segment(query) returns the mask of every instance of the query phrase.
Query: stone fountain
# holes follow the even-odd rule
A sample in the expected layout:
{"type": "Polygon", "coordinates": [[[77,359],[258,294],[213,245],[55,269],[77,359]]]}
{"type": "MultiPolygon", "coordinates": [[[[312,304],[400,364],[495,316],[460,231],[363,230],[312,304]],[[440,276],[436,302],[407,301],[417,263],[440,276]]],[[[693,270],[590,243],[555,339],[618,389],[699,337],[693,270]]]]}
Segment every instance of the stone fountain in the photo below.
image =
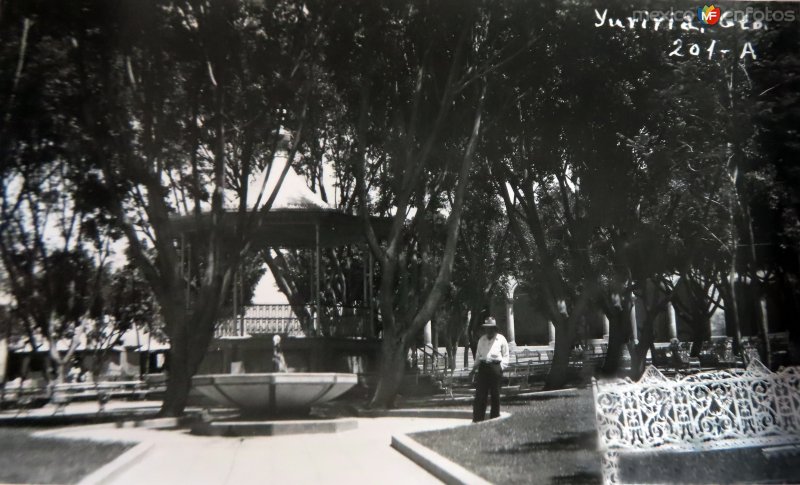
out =
{"type": "Polygon", "coordinates": [[[333,432],[355,428],[356,420],[315,420],[308,417],[311,406],[335,399],[357,384],[357,375],[348,373],[289,373],[280,343],[281,337],[276,334],[273,338],[272,368],[276,372],[247,374],[243,373],[200,375],[193,378],[193,385],[196,390],[219,406],[238,409],[239,414],[232,419],[212,421],[205,420],[193,427],[193,432],[200,434],[225,435],[235,436],[333,432]],[[300,417],[305,419],[290,419],[300,417]]]}
{"type": "Polygon", "coordinates": [[[195,389],[221,407],[238,408],[245,416],[256,416],[302,415],[307,413],[311,406],[335,399],[357,384],[357,375],[344,373],[259,373],[257,374],[223,374],[201,375],[194,377],[193,382],[195,389]]]}
{"type": "Polygon", "coordinates": [[[307,433],[329,433],[353,429],[358,426],[355,419],[315,419],[309,416],[311,406],[335,399],[357,384],[357,375],[344,373],[278,373],[197,375],[193,379],[193,386],[200,393],[221,407],[239,410],[236,416],[220,419],[203,420],[192,427],[192,433],[206,435],[241,436],[272,435],[307,433]]]}

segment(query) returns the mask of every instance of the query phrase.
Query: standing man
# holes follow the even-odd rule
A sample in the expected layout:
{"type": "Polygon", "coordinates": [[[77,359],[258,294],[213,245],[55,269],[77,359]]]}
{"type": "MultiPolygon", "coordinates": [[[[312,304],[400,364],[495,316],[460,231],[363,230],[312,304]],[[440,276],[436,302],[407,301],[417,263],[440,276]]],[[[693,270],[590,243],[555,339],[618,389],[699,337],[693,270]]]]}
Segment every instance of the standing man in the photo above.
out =
{"type": "Polygon", "coordinates": [[[491,395],[491,407],[490,418],[500,417],[500,389],[503,371],[509,364],[509,348],[506,338],[499,334],[495,318],[488,317],[482,327],[485,333],[478,341],[474,365],[470,375],[474,376],[477,371],[476,393],[473,411],[473,422],[484,421],[487,404],[487,394],[491,395]]]}

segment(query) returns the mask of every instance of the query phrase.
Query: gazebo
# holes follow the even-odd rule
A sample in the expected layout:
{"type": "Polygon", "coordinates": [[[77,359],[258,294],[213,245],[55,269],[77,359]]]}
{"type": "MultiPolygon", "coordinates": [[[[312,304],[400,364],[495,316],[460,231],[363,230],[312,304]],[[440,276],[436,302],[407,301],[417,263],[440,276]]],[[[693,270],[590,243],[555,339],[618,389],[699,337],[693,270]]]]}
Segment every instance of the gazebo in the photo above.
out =
{"type": "MultiPolygon", "coordinates": [[[[285,248],[313,249],[314,253],[312,270],[314,279],[313,291],[314,329],[320,329],[322,309],[321,292],[321,249],[356,244],[365,248],[367,269],[364,273],[366,294],[365,299],[370,302],[369,325],[373,327],[372,288],[374,265],[372,254],[366,247],[365,221],[362,216],[346,213],[330,205],[309,189],[302,178],[293,171],[289,170],[270,211],[253,210],[256,200],[248,200],[248,210],[244,215],[233,208],[234,204],[229,204],[220,223],[233,229],[239,217],[250,217],[249,227],[253,235],[253,251],[285,248]]],[[[192,234],[207,230],[212,223],[210,212],[199,215],[186,215],[173,217],[174,228],[181,239],[181,247],[191,251],[184,243],[185,239],[190,239],[192,234]]],[[[370,222],[378,237],[383,238],[388,234],[392,222],[390,218],[371,217],[370,222]]],[[[241,288],[241,278],[236,278],[234,285],[234,314],[239,315],[241,288]]],[[[254,186],[261,186],[263,179],[255,181],[254,186]]],[[[244,324],[242,319],[240,334],[244,335],[244,324]]],[[[274,184],[274,180],[268,180],[267,187],[274,184]]]]}

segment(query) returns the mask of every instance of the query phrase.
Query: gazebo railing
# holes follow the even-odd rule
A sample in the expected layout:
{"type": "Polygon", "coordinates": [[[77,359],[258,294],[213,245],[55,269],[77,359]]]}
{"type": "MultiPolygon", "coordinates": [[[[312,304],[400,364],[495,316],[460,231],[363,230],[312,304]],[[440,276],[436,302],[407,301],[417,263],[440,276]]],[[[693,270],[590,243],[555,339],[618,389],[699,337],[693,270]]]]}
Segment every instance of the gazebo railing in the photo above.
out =
{"type": "Polygon", "coordinates": [[[216,338],[242,336],[242,323],[245,335],[276,334],[281,334],[293,336],[304,336],[300,321],[293,312],[290,305],[272,304],[258,304],[245,306],[245,314],[236,318],[231,318],[224,320],[218,324],[215,333],[216,338]]]}
{"type": "MultiPolygon", "coordinates": [[[[250,335],[282,334],[292,336],[304,336],[301,323],[293,311],[291,305],[261,304],[263,305],[248,305],[245,309],[245,314],[236,318],[229,318],[219,323],[215,332],[216,338],[250,335]]],[[[359,338],[370,336],[371,313],[369,308],[337,306],[323,306],[320,322],[319,334],[332,337],[359,338]]],[[[314,305],[307,305],[308,314],[313,316],[316,309],[314,305]]]]}

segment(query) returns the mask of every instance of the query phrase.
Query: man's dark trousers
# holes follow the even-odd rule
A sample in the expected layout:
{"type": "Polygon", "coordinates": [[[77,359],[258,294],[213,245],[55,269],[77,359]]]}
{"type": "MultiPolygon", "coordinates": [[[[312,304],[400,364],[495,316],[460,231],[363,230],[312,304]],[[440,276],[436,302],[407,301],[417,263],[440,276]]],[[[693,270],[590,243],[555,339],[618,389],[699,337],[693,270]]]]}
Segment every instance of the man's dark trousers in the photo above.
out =
{"type": "Polygon", "coordinates": [[[484,421],[487,404],[487,393],[491,398],[491,407],[490,418],[494,418],[499,417],[500,411],[500,389],[502,377],[502,369],[500,363],[490,363],[482,362],[479,364],[476,381],[476,396],[474,401],[473,414],[473,422],[484,421]]]}

